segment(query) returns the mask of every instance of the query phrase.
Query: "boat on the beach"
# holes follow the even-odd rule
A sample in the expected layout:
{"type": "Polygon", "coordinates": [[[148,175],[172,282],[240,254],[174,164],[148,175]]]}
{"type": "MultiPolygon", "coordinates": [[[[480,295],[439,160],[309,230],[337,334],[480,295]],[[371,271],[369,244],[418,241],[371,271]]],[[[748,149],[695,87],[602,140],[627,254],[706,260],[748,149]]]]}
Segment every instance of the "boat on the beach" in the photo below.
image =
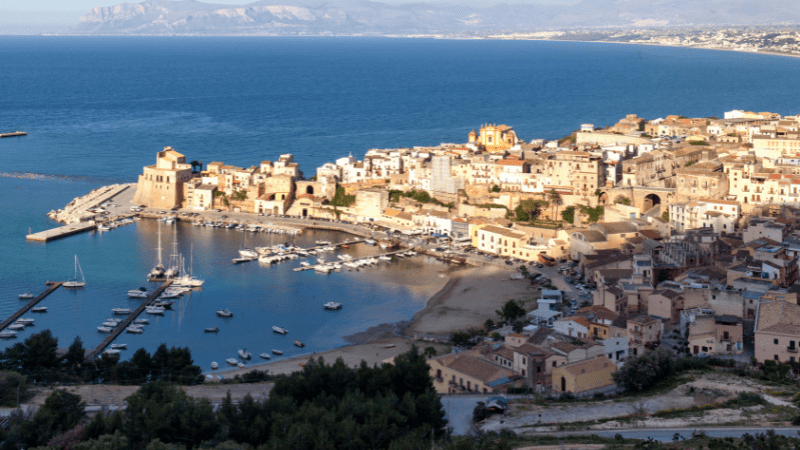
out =
{"type": "Polygon", "coordinates": [[[209,333],[215,333],[219,332],[219,328],[217,327],[207,327],[209,328],[204,328],[204,332],[209,333]]]}
{"type": "Polygon", "coordinates": [[[284,328],[276,326],[273,326],[272,329],[274,332],[279,334],[286,335],[288,332],[288,330],[284,328]]]}
{"type": "Polygon", "coordinates": [[[114,314],[123,315],[132,314],[133,310],[129,308],[113,308],[112,311],[114,314]]]}
{"type": "Polygon", "coordinates": [[[213,370],[219,369],[218,368],[218,363],[215,361],[214,360],[211,364],[212,371],[213,370]]]}
{"type": "Polygon", "coordinates": [[[284,353],[280,350],[274,349],[272,351],[273,354],[277,355],[281,355],[284,353]]]}
{"type": "Polygon", "coordinates": [[[371,239],[365,239],[363,242],[368,245],[369,245],[373,246],[377,244],[375,240],[371,239]]]}
{"type": "Polygon", "coordinates": [[[111,349],[115,349],[120,350],[125,349],[127,348],[127,344],[111,344],[111,349]]]}
{"type": "Polygon", "coordinates": [[[293,342],[295,346],[302,348],[306,345],[302,342],[298,340],[294,340],[293,342]]]}
{"type": "Polygon", "coordinates": [[[223,317],[232,317],[233,315],[233,313],[227,308],[223,310],[217,310],[216,313],[218,316],[223,317]]]}
{"type": "Polygon", "coordinates": [[[26,300],[33,299],[34,297],[34,296],[31,292],[28,292],[20,294],[18,296],[20,300],[26,300]]]}
{"type": "Polygon", "coordinates": [[[33,307],[31,310],[32,312],[37,313],[42,313],[47,312],[48,307],[40,306],[38,307],[33,307]]]}
{"type": "Polygon", "coordinates": [[[236,359],[232,358],[230,358],[226,359],[226,361],[229,365],[236,366],[238,362],[236,359]]]}
{"type": "Polygon", "coordinates": [[[272,357],[267,353],[261,353],[259,356],[264,359],[269,359],[272,357]]]}
{"type": "Polygon", "coordinates": [[[324,304],[324,308],[328,310],[337,310],[342,308],[342,304],[335,302],[331,301],[324,304]]]}
{"type": "Polygon", "coordinates": [[[238,352],[239,357],[244,360],[248,360],[252,358],[252,355],[244,349],[239,349],[238,352]]]}
{"type": "Polygon", "coordinates": [[[85,284],[85,279],[78,261],[77,254],[74,258],[75,269],[74,276],[72,280],[63,283],[61,287],[68,288],[77,288],[84,287],[86,283],[85,284]],[[80,270],[81,276],[81,280],[78,282],[77,275],[80,270]]]}
{"type": "Polygon", "coordinates": [[[106,333],[110,333],[113,331],[112,328],[107,327],[103,326],[97,327],[97,329],[100,332],[106,333]]]}

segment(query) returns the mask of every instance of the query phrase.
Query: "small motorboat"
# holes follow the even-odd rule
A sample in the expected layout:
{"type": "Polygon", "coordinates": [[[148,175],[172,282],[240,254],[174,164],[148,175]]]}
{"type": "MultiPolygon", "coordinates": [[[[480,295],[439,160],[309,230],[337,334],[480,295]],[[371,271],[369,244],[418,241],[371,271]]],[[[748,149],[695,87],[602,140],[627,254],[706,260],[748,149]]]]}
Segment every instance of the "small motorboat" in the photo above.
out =
{"type": "Polygon", "coordinates": [[[147,298],[150,294],[146,288],[142,287],[141,288],[132,290],[129,290],[127,294],[129,298],[147,298]]]}
{"type": "Polygon", "coordinates": [[[237,364],[236,364],[238,368],[244,368],[245,366],[245,364],[241,362],[237,362],[237,364]]]}
{"type": "Polygon", "coordinates": [[[233,315],[233,313],[227,308],[223,310],[217,310],[216,313],[218,316],[223,317],[232,317],[233,315]]]}
{"type": "Polygon", "coordinates": [[[135,319],[134,322],[136,324],[142,325],[143,324],[149,324],[149,319],[135,319]]]}
{"type": "Polygon", "coordinates": [[[153,307],[147,307],[145,308],[145,312],[146,314],[157,315],[163,315],[165,311],[165,308],[156,306],[151,306],[153,307]]]}
{"type": "Polygon", "coordinates": [[[118,355],[120,354],[120,350],[116,349],[110,349],[103,351],[104,354],[111,355],[118,355]]]}
{"type": "Polygon", "coordinates": [[[294,345],[301,348],[305,346],[305,344],[298,340],[294,340],[294,345]]]}
{"type": "Polygon", "coordinates": [[[103,322],[102,326],[109,327],[113,328],[117,326],[119,324],[116,322],[103,322]]]}
{"type": "Polygon", "coordinates": [[[140,327],[138,326],[132,325],[127,327],[126,328],[126,332],[134,334],[139,334],[143,333],[144,330],[140,327]]]}
{"type": "Polygon", "coordinates": [[[38,307],[33,307],[31,310],[32,312],[37,313],[42,313],[47,312],[47,309],[49,308],[42,306],[38,307]]]}
{"type": "Polygon", "coordinates": [[[240,349],[238,352],[239,357],[244,360],[248,360],[252,358],[252,355],[244,349],[240,349]]]}
{"type": "Polygon", "coordinates": [[[261,353],[259,356],[264,359],[269,359],[272,357],[267,353],[261,353]]]}
{"type": "Polygon", "coordinates": [[[272,352],[273,354],[278,355],[282,355],[283,353],[283,352],[279,350],[273,349],[272,352]]]}
{"type": "Polygon", "coordinates": [[[5,330],[1,332],[0,333],[0,338],[4,339],[8,339],[16,337],[17,333],[18,332],[5,330]]]}
{"type": "Polygon", "coordinates": [[[288,332],[289,331],[281,327],[275,326],[273,326],[272,329],[274,332],[279,334],[286,335],[288,332]]]}
{"type": "Polygon", "coordinates": [[[126,315],[130,314],[134,311],[133,310],[129,308],[113,308],[112,311],[115,314],[122,315],[126,315]]]}
{"type": "Polygon", "coordinates": [[[112,332],[112,328],[107,327],[103,326],[97,327],[97,329],[100,332],[106,333],[110,333],[112,332]]]}
{"type": "Polygon", "coordinates": [[[34,297],[34,295],[32,293],[28,292],[27,293],[23,293],[18,296],[20,300],[26,300],[33,299],[34,297]]]}
{"type": "Polygon", "coordinates": [[[167,309],[171,309],[171,307],[174,303],[174,301],[158,301],[158,300],[153,303],[153,306],[157,307],[161,307],[167,309]]]}
{"type": "Polygon", "coordinates": [[[226,361],[229,365],[236,366],[238,362],[236,359],[232,358],[230,358],[226,359],[226,361]]]}
{"type": "Polygon", "coordinates": [[[111,344],[110,347],[112,349],[122,350],[127,348],[127,344],[111,344]]]}
{"type": "Polygon", "coordinates": [[[16,324],[17,323],[25,325],[32,325],[34,321],[34,319],[28,318],[20,318],[16,320],[16,324]]]}
{"type": "Polygon", "coordinates": [[[211,367],[213,371],[214,370],[218,369],[218,363],[215,361],[211,363],[211,367]]]}
{"type": "Polygon", "coordinates": [[[25,325],[23,324],[14,323],[14,324],[8,326],[8,329],[17,331],[22,330],[25,328],[25,325]]]}
{"type": "Polygon", "coordinates": [[[204,332],[207,333],[215,333],[219,332],[219,328],[217,327],[207,327],[209,328],[204,328],[204,332]]]}
{"type": "Polygon", "coordinates": [[[335,302],[332,301],[324,304],[324,308],[330,310],[337,310],[342,308],[342,304],[335,302]]]}

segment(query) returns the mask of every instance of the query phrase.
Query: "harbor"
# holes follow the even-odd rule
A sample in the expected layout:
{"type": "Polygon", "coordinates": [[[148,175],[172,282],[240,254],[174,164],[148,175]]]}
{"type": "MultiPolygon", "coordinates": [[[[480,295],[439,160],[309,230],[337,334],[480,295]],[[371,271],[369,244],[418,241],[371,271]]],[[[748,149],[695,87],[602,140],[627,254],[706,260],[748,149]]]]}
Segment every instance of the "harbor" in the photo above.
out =
{"type": "Polygon", "coordinates": [[[46,290],[36,296],[8,318],[0,324],[0,332],[4,331],[9,326],[14,323],[23,315],[29,311],[53,292],[62,286],[63,282],[50,282],[46,290]]]}

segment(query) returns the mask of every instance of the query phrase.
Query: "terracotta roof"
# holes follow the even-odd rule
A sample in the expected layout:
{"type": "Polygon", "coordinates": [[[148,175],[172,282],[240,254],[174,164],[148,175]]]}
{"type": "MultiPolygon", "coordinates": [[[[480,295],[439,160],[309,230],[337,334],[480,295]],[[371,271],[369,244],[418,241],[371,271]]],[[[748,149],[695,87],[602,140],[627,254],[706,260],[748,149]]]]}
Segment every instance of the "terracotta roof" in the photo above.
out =
{"type": "Polygon", "coordinates": [[[514,352],[528,356],[541,357],[548,357],[554,353],[543,348],[530,343],[525,343],[520,346],[513,349],[514,352]]]}
{"type": "Polygon", "coordinates": [[[559,320],[562,321],[570,321],[575,322],[588,328],[592,324],[585,317],[579,316],[572,316],[559,320]]]}
{"type": "Polygon", "coordinates": [[[641,230],[640,233],[644,236],[649,239],[658,240],[663,238],[660,234],[652,230],[641,230]]]}
{"type": "Polygon", "coordinates": [[[501,165],[514,166],[522,166],[526,163],[524,161],[520,160],[506,159],[502,159],[497,162],[497,164],[501,165]]]}
{"type": "Polygon", "coordinates": [[[616,365],[609,359],[606,356],[603,355],[587,360],[559,366],[559,369],[562,369],[573,375],[578,375],[595,372],[601,370],[611,368],[613,372],[616,372],[616,365]]]}
{"type": "Polygon", "coordinates": [[[298,199],[307,199],[314,200],[314,198],[315,198],[313,194],[309,194],[305,193],[297,196],[298,199]]]}
{"type": "Polygon", "coordinates": [[[479,380],[485,383],[498,379],[519,374],[511,369],[477,357],[463,355],[458,357],[448,364],[447,367],[455,371],[479,380]]]}
{"type": "Polygon", "coordinates": [[[395,217],[403,211],[391,208],[387,208],[383,213],[385,216],[394,217],[395,217]]]}

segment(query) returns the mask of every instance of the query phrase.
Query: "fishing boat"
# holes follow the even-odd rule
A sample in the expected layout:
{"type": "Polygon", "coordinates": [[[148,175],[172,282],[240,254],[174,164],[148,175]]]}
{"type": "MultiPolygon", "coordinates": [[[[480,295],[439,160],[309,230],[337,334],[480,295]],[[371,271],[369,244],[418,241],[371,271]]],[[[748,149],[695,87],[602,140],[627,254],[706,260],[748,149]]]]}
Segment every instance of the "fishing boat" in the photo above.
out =
{"type": "Polygon", "coordinates": [[[301,348],[305,346],[305,344],[298,340],[294,340],[293,342],[295,346],[299,347],[301,348]]]}
{"type": "Polygon", "coordinates": [[[216,313],[218,316],[223,317],[232,317],[233,315],[233,313],[227,308],[223,310],[217,310],[216,313]]]}
{"type": "Polygon", "coordinates": [[[261,353],[259,356],[264,359],[270,360],[269,359],[272,357],[267,353],[261,353]]]}
{"type": "Polygon", "coordinates": [[[280,350],[274,349],[272,351],[273,354],[277,355],[281,355],[284,353],[280,350]]]}
{"type": "Polygon", "coordinates": [[[132,314],[133,310],[129,308],[113,308],[112,311],[114,314],[123,315],[132,314]]]}
{"type": "Polygon", "coordinates": [[[81,268],[78,261],[77,255],[75,255],[74,260],[74,276],[72,280],[63,283],[61,287],[68,288],[77,288],[84,287],[86,283],[85,282],[85,278],[81,268]],[[80,270],[81,280],[78,282],[77,275],[80,270]]]}
{"type": "Polygon", "coordinates": [[[19,296],[18,296],[20,300],[26,300],[33,299],[34,297],[34,295],[32,293],[28,292],[27,293],[19,294],[19,296]]]}
{"type": "Polygon", "coordinates": [[[111,344],[110,348],[111,347],[113,349],[122,350],[127,348],[127,344],[111,344]]]}
{"type": "Polygon", "coordinates": [[[236,359],[232,358],[230,358],[226,359],[226,361],[229,365],[236,366],[238,362],[236,359]]]}
{"type": "Polygon", "coordinates": [[[288,332],[289,331],[284,328],[276,326],[273,326],[272,329],[274,332],[279,334],[286,335],[288,332]]]}
{"type": "Polygon", "coordinates": [[[47,307],[41,306],[37,307],[33,307],[31,310],[32,312],[37,313],[42,313],[47,312],[47,307]]]}
{"type": "Polygon", "coordinates": [[[215,333],[219,332],[219,328],[217,327],[207,327],[209,328],[204,328],[204,332],[207,333],[215,333]]]}
{"type": "Polygon", "coordinates": [[[342,308],[342,304],[335,302],[331,301],[324,304],[324,308],[330,310],[337,310],[342,308]]]}
{"type": "Polygon", "coordinates": [[[252,355],[244,349],[239,349],[238,352],[239,357],[244,360],[248,360],[252,358],[252,355]]]}
{"type": "Polygon", "coordinates": [[[129,298],[147,298],[150,294],[146,288],[142,287],[138,288],[140,289],[129,290],[127,294],[129,298]]]}
{"type": "Polygon", "coordinates": [[[106,333],[110,333],[112,332],[112,328],[107,327],[103,326],[97,327],[97,329],[100,332],[106,333]]]}

